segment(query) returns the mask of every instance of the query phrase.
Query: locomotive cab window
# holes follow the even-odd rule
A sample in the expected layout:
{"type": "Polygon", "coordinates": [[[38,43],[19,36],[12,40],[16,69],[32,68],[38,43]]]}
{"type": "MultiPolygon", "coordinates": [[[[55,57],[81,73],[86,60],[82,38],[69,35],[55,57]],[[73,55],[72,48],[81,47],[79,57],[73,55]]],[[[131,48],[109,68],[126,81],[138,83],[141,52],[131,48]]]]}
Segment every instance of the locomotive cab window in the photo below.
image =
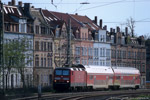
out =
{"type": "Polygon", "coordinates": [[[55,70],[55,74],[58,75],[62,75],[62,70],[55,70]]]}
{"type": "Polygon", "coordinates": [[[69,75],[69,70],[55,70],[55,74],[58,75],[65,75],[65,76],[69,75]]]}
{"type": "Polygon", "coordinates": [[[63,70],[63,75],[69,75],[69,70],[63,70]]]}

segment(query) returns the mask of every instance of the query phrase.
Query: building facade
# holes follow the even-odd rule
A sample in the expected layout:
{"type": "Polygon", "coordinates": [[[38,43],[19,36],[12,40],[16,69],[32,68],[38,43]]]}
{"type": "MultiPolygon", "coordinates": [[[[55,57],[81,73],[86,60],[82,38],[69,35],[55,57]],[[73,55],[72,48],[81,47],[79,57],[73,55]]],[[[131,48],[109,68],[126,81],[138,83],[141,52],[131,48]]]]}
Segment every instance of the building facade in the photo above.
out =
{"type": "MultiPolygon", "coordinates": [[[[11,4],[7,5],[4,5],[3,10],[4,8],[4,43],[11,43],[17,41],[22,41],[23,38],[26,38],[25,42],[26,41],[27,45],[28,43],[27,51],[23,53],[28,56],[25,57],[25,61],[24,70],[22,74],[24,75],[24,77],[25,85],[28,86],[28,87],[33,85],[33,35],[32,33],[27,31],[27,27],[29,24],[27,22],[27,17],[23,15],[23,10],[24,9],[20,8],[20,5],[16,6],[12,0],[11,4]]],[[[13,67],[9,70],[5,70],[5,86],[8,88],[19,88],[23,87],[23,83],[22,81],[21,74],[17,68],[13,67]],[[10,74],[7,74],[8,73],[10,74]]],[[[10,62],[9,66],[14,66],[14,64],[12,62],[15,57],[10,57],[10,62]]],[[[6,66],[6,63],[5,64],[6,66]]]]}
{"type": "Polygon", "coordinates": [[[148,38],[145,43],[146,49],[146,82],[147,88],[150,88],[150,39],[148,38]]]}
{"type": "Polygon", "coordinates": [[[144,88],[145,88],[146,76],[146,53],[145,42],[143,36],[137,37],[132,37],[128,34],[127,29],[126,27],[126,31],[125,33],[121,32],[120,33],[120,29],[121,28],[117,27],[117,32],[110,32],[110,36],[111,46],[111,60],[112,66],[129,67],[134,67],[140,70],[141,76],[141,87],[144,88]]]}
{"type": "Polygon", "coordinates": [[[54,36],[49,25],[46,22],[42,13],[42,11],[41,9],[37,9],[33,7],[32,6],[31,8],[29,3],[25,3],[24,6],[24,11],[27,13],[26,16],[30,17],[30,21],[29,19],[28,23],[32,23],[31,30],[33,30],[34,34],[34,47],[33,45],[34,51],[34,70],[33,74],[34,82],[34,86],[36,86],[40,85],[44,87],[48,86],[52,86],[52,76],[54,67],[53,54],[53,36],[54,36]]]}
{"type": "Polygon", "coordinates": [[[94,42],[93,47],[93,53],[94,51],[93,58],[93,65],[102,66],[109,66],[107,67],[111,66],[111,48],[110,43],[111,42],[107,41],[106,40],[107,35],[106,30],[99,30],[98,35],[98,40],[94,42]]]}

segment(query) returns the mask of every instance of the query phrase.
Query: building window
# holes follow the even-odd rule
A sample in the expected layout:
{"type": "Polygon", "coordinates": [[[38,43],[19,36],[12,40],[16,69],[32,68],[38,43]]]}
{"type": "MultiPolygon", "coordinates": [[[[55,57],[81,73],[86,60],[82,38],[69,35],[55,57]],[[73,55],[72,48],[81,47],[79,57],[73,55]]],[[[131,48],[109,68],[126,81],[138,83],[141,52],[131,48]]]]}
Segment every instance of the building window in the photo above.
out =
{"type": "Polygon", "coordinates": [[[130,51],[128,51],[128,59],[130,59],[130,51]]]}
{"type": "Polygon", "coordinates": [[[105,48],[101,49],[103,50],[103,54],[102,54],[104,58],[105,56],[105,48]]]}
{"type": "Polygon", "coordinates": [[[90,56],[93,56],[93,51],[91,47],[90,50],[90,56]]]}
{"type": "Polygon", "coordinates": [[[48,58],[48,67],[52,67],[52,58],[48,58]]]}
{"type": "Polygon", "coordinates": [[[46,58],[44,58],[44,67],[46,67],[46,58]]]}
{"type": "Polygon", "coordinates": [[[52,42],[48,42],[48,51],[52,51],[52,42]]]}
{"type": "Polygon", "coordinates": [[[42,52],[44,48],[43,47],[43,42],[41,42],[41,50],[42,52]]]}
{"type": "Polygon", "coordinates": [[[39,41],[35,41],[35,50],[39,51],[39,41]]]}
{"type": "Polygon", "coordinates": [[[39,27],[40,26],[36,25],[36,34],[39,34],[39,27]]]}
{"type": "Polygon", "coordinates": [[[85,57],[87,54],[87,49],[88,48],[84,47],[84,53],[85,57]]]}
{"type": "Polygon", "coordinates": [[[46,28],[45,27],[41,27],[41,34],[46,34],[46,28]]]}
{"type": "Polygon", "coordinates": [[[110,57],[110,49],[106,49],[106,57],[110,57]]]}
{"type": "Polygon", "coordinates": [[[125,39],[126,38],[122,37],[122,44],[125,44],[125,39]]]}
{"type": "Polygon", "coordinates": [[[91,54],[89,53],[91,53],[90,49],[91,50],[90,46],[88,49],[88,55],[91,56],[91,54]]]}
{"type": "Polygon", "coordinates": [[[5,31],[10,31],[10,23],[5,23],[5,31]]]}
{"type": "Polygon", "coordinates": [[[111,43],[114,43],[114,36],[111,36],[111,43]]]}
{"type": "Polygon", "coordinates": [[[25,24],[21,24],[21,32],[25,32],[25,24]]]}
{"type": "Polygon", "coordinates": [[[94,56],[97,57],[98,57],[98,48],[94,48],[94,56]]]}
{"type": "Polygon", "coordinates": [[[82,53],[83,56],[84,54],[84,47],[81,47],[82,53]]]}
{"type": "Polygon", "coordinates": [[[16,73],[16,87],[18,83],[18,77],[16,73]]]}
{"type": "Polygon", "coordinates": [[[102,48],[100,48],[100,57],[104,56],[102,54],[102,48]]]}
{"type": "Polygon", "coordinates": [[[33,61],[31,57],[30,60],[30,66],[34,65],[32,63],[32,61],[33,61]]]}
{"type": "Polygon", "coordinates": [[[118,43],[121,44],[121,37],[118,37],[118,43]]]}
{"type": "Polygon", "coordinates": [[[143,60],[145,60],[145,52],[143,52],[142,56],[143,54],[143,60]]]}
{"type": "Polygon", "coordinates": [[[46,42],[44,42],[44,51],[46,51],[46,42]]]}
{"type": "Polygon", "coordinates": [[[26,21],[24,20],[20,20],[20,24],[19,25],[20,27],[19,30],[20,28],[19,32],[24,33],[26,33],[26,21]]]}
{"type": "Polygon", "coordinates": [[[39,56],[35,57],[35,66],[38,67],[39,67],[39,57],[37,57],[39,56]]]}
{"type": "Polygon", "coordinates": [[[80,55],[80,47],[76,47],[76,55],[80,55]]]}
{"type": "Polygon", "coordinates": [[[41,58],[41,67],[43,67],[43,58],[41,58]]]}

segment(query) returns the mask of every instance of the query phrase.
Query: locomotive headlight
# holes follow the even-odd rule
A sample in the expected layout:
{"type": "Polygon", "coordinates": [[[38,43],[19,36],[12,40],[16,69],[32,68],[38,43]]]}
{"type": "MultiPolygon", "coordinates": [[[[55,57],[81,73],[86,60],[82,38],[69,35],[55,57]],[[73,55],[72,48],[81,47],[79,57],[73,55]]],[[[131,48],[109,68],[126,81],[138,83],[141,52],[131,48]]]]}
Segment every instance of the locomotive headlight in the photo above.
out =
{"type": "Polygon", "coordinates": [[[69,81],[66,82],[69,83],[69,81]]]}

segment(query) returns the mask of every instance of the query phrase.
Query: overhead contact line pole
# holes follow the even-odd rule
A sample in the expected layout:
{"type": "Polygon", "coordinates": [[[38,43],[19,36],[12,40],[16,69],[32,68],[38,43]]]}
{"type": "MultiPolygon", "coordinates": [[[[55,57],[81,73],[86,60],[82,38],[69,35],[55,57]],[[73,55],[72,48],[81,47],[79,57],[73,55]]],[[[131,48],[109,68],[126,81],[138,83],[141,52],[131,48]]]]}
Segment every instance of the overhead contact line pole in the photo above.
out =
{"type": "Polygon", "coordinates": [[[68,32],[67,39],[68,40],[67,47],[67,59],[66,63],[68,66],[69,68],[71,65],[71,20],[69,18],[68,23],[68,29],[67,34],[68,32]]]}
{"type": "Polygon", "coordinates": [[[4,79],[5,81],[4,76],[4,51],[3,53],[4,49],[3,47],[4,39],[4,19],[3,6],[3,2],[2,4],[1,0],[0,1],[0,68],[2,72],[1,71],[2,77],[2,81],[3,91],[3,95],[5,95],[5,82],[4,79]]]}

